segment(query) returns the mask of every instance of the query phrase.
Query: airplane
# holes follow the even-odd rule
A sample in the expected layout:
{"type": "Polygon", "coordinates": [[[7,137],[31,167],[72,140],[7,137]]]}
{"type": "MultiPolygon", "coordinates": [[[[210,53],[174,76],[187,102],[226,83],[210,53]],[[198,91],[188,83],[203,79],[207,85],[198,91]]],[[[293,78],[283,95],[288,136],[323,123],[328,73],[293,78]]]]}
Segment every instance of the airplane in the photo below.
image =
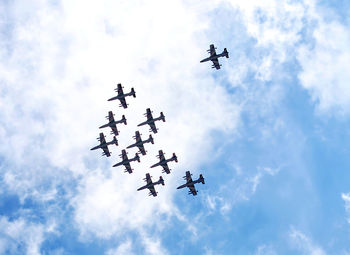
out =
{"type": "Polygon", "coordinates": [[[181,189],[185,187],[188,187],[190,189],[188,194],[197,195],[198,190],[196,190],[194,184],[199,183],[205,184],[204,179],[201,173],[200,176],[197,180],[193,181],[191,176],[193,175],[189,173],[191,172],[190,171],[186,171],[186,176],[182,177],[186,180],[186,183],[178,187],[177,188],[177,189],[181,189]]]}
{"type": "Polygon", "coordinates": [[[101,148],[103,151],[102,156],[106,156],[108,157],[112,154],[109,152],[108,145],[115,144],[117,146],[118,146],[118,142],[115,136],[114,136],[112,141],[108,142],[106,142],[105,137],[103,133],[100,133],[99,136],[100,137],[96,139],[99,141],[100,141],[100,145],[94,146],[96,147],[91,148],[91,150],[95,150],[101,148]]]}
{"type": "Polygon", "coordinates": [[[106,116],[106,119],[110,120],[108,121],[110,122],[98,128],[102,129],[100,128],[110,127],[112,129],[111,134],[114,134],[116,137],[119,133],[119,132],[116,124],[123,123],[126,125],[127,125],[127,121],[126,120],[125,115],[122,115],[122,119],[117,121],[114,119],[114,115],[112,111],[109,111],[108,114],[108,116],[106,116]]]}
{"type": "Polygon", "coordinates": [[[224,57],[229,58],[228,52],[226,48],[224,48],[224,51],[220,54],[216,54],[215,48],[213,44],[211,44],[210,47],[210,49],[206,51],[210,54],[210,57],[204,59],[200,61],[201,63],[209,61],[212,61],[213,63],[212,68],[220,69],[221,64],[220,66],[218,59],[220,57],[224,57]]]}
{"type": "Polygon", "coordinates": [[[154,141],[152,135],[149,135],[149,138],[146,140],[142,141],[141,136],[138,130],[137,132],[136,130],[135,134],[136,135],[132,137],[135,138],[136,142],[133,144],[127,147],[127,148],[138,147],[138,148],[142,155],[146,155],[146,152],[144,148],[144,144],[147,143],[151,142],[150,143],[154,144],[154,141]]]}
{"type": "Polygon", "coordinates": [[[149,195],[150,197],[151,195],[155,197],[157,196],[157,192],[155,190],[154,186],[157,185],[161,184],[164,185],[164,181],[161,175],[159,179],[157,182],[152,182],[151,177],[149,173],[147,173],[145,178],[144,179],[147,183],[147,184],[143,186],[136,190],[139,191],[148,188],[150,192],[149,195]]]}
{"type": "Polygon", "coordinates": [[[118,95],[107,100],[110,101],[114,100],[119,99],[121,104],[119,105],[122,106],[123,108],[127,108],[127,105],[125,97],[129,96],[133,96],[135,99],[136,95],[133,87],[132,89],[131,87],[131,91],[129,93],[125,93],[123,92],[123,88],[121,84],[120,83],[116,86],[119,86],[114,90],[117,91],[118,95]]]}
{"type": "Polygon", "coordinates": [[[178,162],[177,157],[174,152],[173,155],[171,158],[167,159],[165,159],[164,154],[162,150],[159,150],[159,155],[156,156],[161,160],[157,163],[151,166],[151,168],[158,166],[162,166],[163,168],[163,173],[166,172],[168,174],[170,174],[170,170],[172,169],[169,169],[167,162],[173,161],[178,162]]]}
{"type": "Polygon", "coordinates": [[[130,165],[130,162],[135,161],[136,161],[140,162],[140,158],[138,154],[139,153],[136,153],[134,158],[128,159],[128,157],[126,152],[123,148],[122,153],[120,156],[122,159],[122,161],[112,166],[115,167],[119,166],[124,165],[126,169],[124,172],[129,172],[127,173],[131,174],[133,170],[130,165]]]}
{"type": "Polygon", "coordinates": [[[148,124],[149,125],[151,129],[149,130],[151,131],[156,134],[158,129],[156,128],[155,121],[162,120],[164,123],[165,121],[165,117],[163,113],[164,112],[160,112],[160,116],[157,118],[153,118],[152,113],[152,112],[149,107],[148,109],[147,107],[146,112],[144,115],[147,116],[147,121],[143,122],[137,125],[140,126],[148,124]]]}

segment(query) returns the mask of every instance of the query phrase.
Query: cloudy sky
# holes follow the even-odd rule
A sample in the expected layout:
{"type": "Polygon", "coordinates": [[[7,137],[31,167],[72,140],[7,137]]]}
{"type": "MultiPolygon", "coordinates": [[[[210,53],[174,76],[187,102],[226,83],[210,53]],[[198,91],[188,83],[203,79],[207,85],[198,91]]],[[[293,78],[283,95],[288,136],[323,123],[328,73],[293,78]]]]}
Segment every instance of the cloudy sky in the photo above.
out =
{"type": "MultiPolygon", "coordinates": [[[[279,254],[350,255],[350,71],[350,2],[345,0],[169,0],[92,1],[80,0],[39,0],[15,1],[1,0],[0,5],[0,182],[0,254],[102,254],[111,255],[216,254],[273,255],[279,254]],[[120,167],[112,167],[119,159],[120,150],[133,143],[132,137],[137,129],[147,138],[149,127],[135,127],[144,120],[143,114],[149,106],[157,117],[160,111],[164,111],[166,122],[157,124],[160,132],[154,136],[155,145],[146,144],[147,155],[141,158],[141,163],[133,163],[134,173],[129,175],[120,167]],[[119,146],[111,147],[111,158],[101,157],[101,151],[90,151],[110,109],[119,119],[124,113],[129,125],[120,127],[119,146]],[[169,157],[175,151],[180,162],[169,164],[173,170],[170,175],[163,174],[166,186],[157,186],[158,197],[147,197],[147,191],[135,191],[142,185],[145,173],[149,172],[155,181],[162,174],[160,168],[148,168],[155,163],[159,148],[169,157]],[[221,51],[227,47],[230,59],[220,59],[222,69],[217,71],[210,68],[210,63],[199,63],[212,43],[221,51]],[[118,102],[106,102],[112,96],[117,83],[122,83],[127,91],[134,86],[137,98],[128,98],[129,109],[118,108],[118,102]],[[177,190],[187,169],[197,178],[201,172],[207,183],[195,185],[199,191],[196,197],[187,195],[187,190],[177,190]]],[[[137,149],[129,149],[129,156],[133,155],[137,149]]],[[[107,141],[113,138],[106,129],[107,141]]]]}

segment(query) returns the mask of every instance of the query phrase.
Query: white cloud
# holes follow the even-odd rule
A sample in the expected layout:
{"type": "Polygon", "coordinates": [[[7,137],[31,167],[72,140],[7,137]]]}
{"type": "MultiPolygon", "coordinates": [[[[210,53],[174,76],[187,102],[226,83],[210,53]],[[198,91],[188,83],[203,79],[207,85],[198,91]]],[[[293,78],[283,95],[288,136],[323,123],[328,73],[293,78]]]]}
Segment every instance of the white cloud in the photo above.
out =
{"type": "Polygon", "coordinates": [[[317,105],[320,112],[325,113],[329,113],[342,116],[349,113],[350,105],[350,92],[349,85],[350,75],[347,68],[350,64],[350,32],[347,25],[343,25],[336,21],[328,22],[324,21],[320,15],[317,21],[317,27],[313,33],[314,45],[310,46],[301,46],[298,52],[298,60],[301,65],[302,71],[299,76],[302,86],[309,91],[313,100],[317,105]]]}
{"type": "Polygon", "coordinates": [[[25,218],[19,218],[15,220],[10,220],[4,216],[0,216],[0,254],[18,254],[37,255],[41,254],[40,249],[42,244],[44,240],[44,236],[48,234],[53,232],[52,225],[45,226],[45,225],[28,222],[25,218]]]}
{"type": "Polygon", "coordinates": [[[240,202],[249,200],[257,191],[259,185],[263,177],[268,176],[273,176],[277,174],[280,170],[279,168],[273,169],[269,167],[257,167],[257,170],[252,172],[248,171],[241,171],[244,173],[241,173],[225,183],[225,185],[221,185],[218,192],[215,194],[206,194],[204,198],[205,204],[209,210],[209,214],[217,210],[219,210],[221,214],[225,215],[230,212],[233,207],[240,202]]]}
{"type": "Polygon", "coordinates": [[[301,254],[320,255],[326,255],[326,252],[320,246],[316,244],[306,235],[300,231],[297,230],[293,228],[292,230],[291,230],[289,235],[294,248],[301,252],[303,253],[301,254]]]}
{"type": "Polygon", "coordinates": [[[118,248],[108,250],[106,253],[106,255],[131,255],[136,254],[132,252],[132,241],[129,239],[128,239],[117,247],[118,248]]]}
{"type": "MultiPolygon", "coordinates": [[[[271,80],[274,68],[288,58],[288,50],[300,40],[301,21],[306,13],[302,4],[276,1],[227,1],[188,3],[181,1],[98,1],[67,0],[54,7],[44,1],[29,1],[26,6],[18,2],[10,4],[9,14],[13,23],[4,29],[12,29],[10,37],[5,38],[10,48],[2,47],[0,54],[1,99],[0,138],[9,142],[0,146],[0,153],[8,164],[1,168],[7,188],[18,193],[23,199],[30,195],[43,203],[60,198],[56,187],[61,184],[69,194],[64,199],[74,197],[70,202],[74,209],[75,226],[81,231],[82,237],[91,236],[107,239],[125,232],[155,225],[159,230],[165,227],[157,221],[165,221],[174,216],[186,222],[173,203],[177,183],[188,168],[196,174],[198,164],[205,164],[213,151],[213,132],[223,133],[225,138],[230,139],[238,124],[242,105],[238,105],[212,75],[207,65],[198,63],[208,46],[206,42],[212,40],[204,33],[210,24],[207,12],[224,3],[240,10],[248,35],[257,40],[257,47],[268,51],[265,55],[253,60],[243,57],[255,72],[256,78],[264,81],[271,80]],[[160,111],[164,112],[167,122],[159,124],[160,132],[155,137],[155,146],[145,145],[149,156],[141,158],[142,164],[133,164],[136,172],[131,175],[125,174],[121,168],[112,168],[121,149],[131,143],[136,124],[143,120],[142,113],[150,106],[156,115],[160,111]],[[147,197],[147,192],[136,192],[136,188],[143,185],[142,178],[154,160],[159,148],[169,154],[175,151],[180,159],[171,175],[165,177],[166,187],[157,187],[160,196],[156,199],[147,197]],[[100,153],[88,151],[94,144],[99,131],[97,127],[105,122],[104,117],[110,109],[118,116],[125,114],[128,120],[128,127],[121,127],[120,147],[112,149],[112,157],[108,159],[99,157],[100,153]],[[122,82],[126,90],[135,86],[137,98],[127,98],[131,106],[125,111],[117,107],[118,103],[105,101],[110,97],[117,82],[122,82]]],[[[246,179],[239,188],[237,196],[244,197],[255,193],[262,176],[271,172],[262,170],[254,176],[246,179]]],[[[151,239],[145,232],[143,245],[148,248],[150,254],[158,254],[154,247],[166,254],[157,235],[151,239]]],[[[155,180],[161,174],[159,169],[150,170],[155,180]]],[[[221,74],[235,71],[227,63],[221,74]]],[[[246,74],[245,68],[234,80],[241,81],[246,74]]],[[[229,210],[229,203],[223,203],[219,205],[223,212],[229,210]]],[[[210,206],[215,209],[218,200],[212,198],[210,206]]],[[[142,132],[145,137],[149,128],[142,128],[142,132]]]]}
{"type": "MultiPolygon", "coordinates": [[[[176,184],[188,166],[195,173],[199,158],[204,160],[213,149],[211,133],[216,131],[230,134],[237,125],[240,109],[221,86],[215,82],[207,65],[200,65],[199,61],[208,45],[204,46],[200,39],[207,19],[181,1],[164,2],[160,1],[119,2],[111,1],[100,2],[64,1],[58,6],[53,7],[42,0],[26,10],[20,3],[11,3],[10,15],[26,17],[13,21],[12,37],[6,38],[13,47],[7,52],[3,51],[1,56],[3,84],[1,96],[2,118],[1,139],[9,141],[6,146],[2,145],[0,151],[11,167],[2,169],[8,189],[19,194],[23,201],[28,195],[43,203],[58,197],[56,185],[62,185],[73,199],[74,217],[77,226],[84,236],[94,235],[100,238],[109,238],[113,235],[122,233],[127,229],[136,229],[146,225],[158,224],[156,215],[172,216],[177,211],[172,202],[176,184]],[[121,168],[112,169],[111,165],[117,162],[120,149],[130,144],[137,124],[143,120],[142,114],[148,106],[156,113],[162,110],[168,122],[158,124],[160,131],[155,137],[155,146],[145,145],[149,155],[141,159],[142,164],[135,164],[135,173],[131,175],[125,174],[121,168]],[[136,192],[137,187],[143,185],[142,179],[150,165],[156,161],[155,155],[160,148],[169,154],[176,151],[180,163],[174,166],[173,174],[165,177],[166,187],[157,187],[160,196],[156,199],[146,197],[148,192],[136,192]],[[129,125],[121,128],[120,147],[112,149],[112,158],[100,158],[100,152],[93,152],[89,150],[94,144],[108,110],[112,110],[118,115],[125,114],[129,125]],[[112,95],[117,82],[122,82],[126,90],[134,86],[138,98],[127,98],[131,106],[125,111],[117,107],[118,103],[105,101],[112,95]],[[77,181],[77,194],[74,187],[68,185],[77,181]]],[[[152,244],[146,237],[145,246],[160,246],[160,239],[152,244]]],[[[151,171],[155,179],[161,174],[159,168],[151,171]]],[[[147,134],[149,128],[141,128],[143,135],[147,134]]]]}
{"type": "MultiPolygon", "coordinates": [[[[350,215],[350,193],[342,193],[341,196],[344,201],[345,205],[345,209],[348,214],[350,215]]],[[[350,218],[349,216],[348,221],[350,224],[350,218]]]]}
{"type": "Polygon", "coordinates": [[[277,254],[275,250],[272,245],[268,245],[264,244],[259,246],[254,254],[257,255],[275,255],[277,254]]]}

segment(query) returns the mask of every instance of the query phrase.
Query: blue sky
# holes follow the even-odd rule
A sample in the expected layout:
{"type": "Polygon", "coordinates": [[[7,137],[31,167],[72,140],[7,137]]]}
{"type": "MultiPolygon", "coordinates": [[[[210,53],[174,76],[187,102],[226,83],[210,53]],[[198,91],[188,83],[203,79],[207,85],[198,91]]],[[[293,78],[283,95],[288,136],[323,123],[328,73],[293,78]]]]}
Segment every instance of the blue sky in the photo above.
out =
{"type": "MultiPolygon", "coordinates": [[[[268,255],[281,254],[350,255],[350,208],[349,137],[350,91],[348,84],[350,59],[349,3],[345,1],[253,1],[220,0],[216,1],[99,1],[76,1],[0,2],[0,98],[0,135],[3,142],[0,148],[0,254],[108,254],[235,254],[268,255]],[[142,114],[149,106],[157,116],[159,110],[164,112],[167,122],[159,124],[159,133],[154,136],[155,145],[147,146],[148,155],[141,158],[132,175],[125,174],[121,168],[113,168],[121,149],[131,144],[136,125],[142,121],[142,114]],[[112,157],[108,159],[91,150],[108,110],[113,110],[117,118],[125,113],[129,124],[120,130],[119,147],[112,148],[112,157]],[[156,179],[161,173],[160,169],[148,169],[160,148],[169,155],[175,151],[180,162],[171,164],[172,174],[164,176],[166,186],[157,188],[159,197],[147,197],[147,192],[137,192],[147,171],[156,179]],[[130,107],[124,110],[107,101],[119,81],[127,88],[135,87],[137,98],[128,99],[130,107]],[[199,64],[211,42],[221,51],[225,46],[230,53],[230,59],[220,59],[222,70],[211,70],[209,63],[199,64]],[[205,185],[197,184],[198,197],[188,196],[185,190],[176,190],[186,170],[193,172],[195,179],[201,172],[207,181],[205,185]]],[[[147,128],[139,130],[147,137],[147,128]]]]}

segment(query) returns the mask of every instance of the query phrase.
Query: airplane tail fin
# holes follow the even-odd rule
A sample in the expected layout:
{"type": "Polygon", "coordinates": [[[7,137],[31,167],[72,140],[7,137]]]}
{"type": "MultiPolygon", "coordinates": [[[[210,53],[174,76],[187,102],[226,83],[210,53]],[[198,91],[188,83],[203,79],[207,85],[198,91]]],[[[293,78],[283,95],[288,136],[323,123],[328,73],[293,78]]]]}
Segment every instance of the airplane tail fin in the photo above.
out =
{"type": "Polygon", "coordinates": [[[225,47],[223,52],[226,58],[229,58],[228,52],[226,48],[225,47]]]}
{"type": "Polygon", "coordinates": [[[177,163],[178,161],[177,157],[175,153],[173,153],[173,157],[175,162],[177,163]]]}
{"type": "Polygon", "coordinates": [[[163,113],[164,112],[160,112],[160,117],[163,122],[165,122],[165,117],[163,113]]]}
{"type": "Polygon", "coordinates": [[[153,144],[154,144],[154,141],[152,135],[149,135],[150,142],[153,144]]]}
{"type": "Polygon", "coordinates": [[[165,185],[164,182],[163,178],[161,177],[163,176],[160,176],[159,181],[163,186],[165,185]]]}
{"type": "Polygon", "coordinates": [[[127,125],[127,121],[124,114],[123,116],[122,114],[122,120],[125,125],[127,125]]]}
{"type": "Polygon", "coordinates": [[[131,88],[131,93],[134,98],[136,98],[136,94],[134,88],[131,88]]]}
{"type": "Polygon", "coordinates": [[[202,174],[200,174],[200,180],[202,184],[205,184],[205,182],[204,178],[202,174]]]}

